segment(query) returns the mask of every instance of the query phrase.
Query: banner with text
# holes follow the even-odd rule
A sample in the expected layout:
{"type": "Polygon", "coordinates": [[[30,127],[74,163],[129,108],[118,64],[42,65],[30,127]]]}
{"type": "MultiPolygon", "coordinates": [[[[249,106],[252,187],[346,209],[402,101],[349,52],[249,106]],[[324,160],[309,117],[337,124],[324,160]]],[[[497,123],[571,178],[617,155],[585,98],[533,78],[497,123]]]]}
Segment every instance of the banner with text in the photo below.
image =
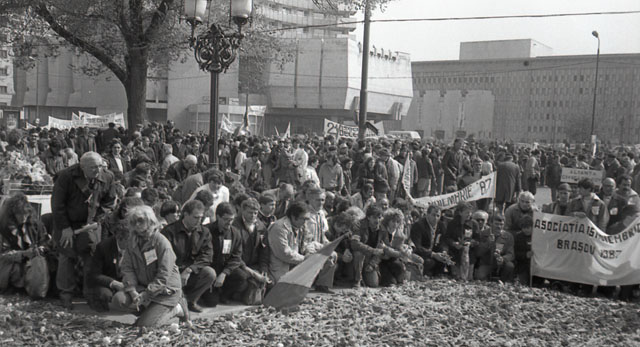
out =
{"type": "MultiPolygon", "coordinates": [[[[358,136],[359,128],[356,126],[349,126],[345,125],[325,119],[324,120],[324,136],[331,135],[335,137],[342,137],[357,138],[358,136]]],[[[371,130],[367,129],[365,132],[365,137],[377,137],[371,130]]]]}
{"type": "Polygon", "coordinates": [[[114,113],[101,116],[93,115],[83,112],[79,112],[79,115],[74,113],[73,112],[71,120],[64,120],[49,116],[48,119],[48,123],[45,128],[67,129],[77,127],[102,128],[107,128],[109,123],[114,123],[118,126],[126,127],[123,113],[114,113]]]}
{"type": "Polygon", "coordinates": [[[599,170],[593,170],[570,168],[562,168],[561,181],[562,182],[574,184],[578,183],[582,178],[588,178],[592,180],[595,184],[599,186],[604,176],[603,171],[599,170]]]}
{"type": "Polygon", "coordinates": [[[495,192],[496,172],[492,173],[482,177],[477,181],[460,190],[452,193],[415,199],[415,203],[419,206],[426,207],[430,205],[436,205],[443,209],[455,207],[455,205],[461,202],[469,202],[487,198],[495,198],[495,192]]]}
{"type": "Polygon", "coordinates": [[[532,238],[532,248],[533,254],[531,270],[532,275],[553,279],[602,286],[631,285],[640,283],[640,217],[621,232],[615,235],[607,235],[588,219],[534,212],[534,228],[532,238]]]}

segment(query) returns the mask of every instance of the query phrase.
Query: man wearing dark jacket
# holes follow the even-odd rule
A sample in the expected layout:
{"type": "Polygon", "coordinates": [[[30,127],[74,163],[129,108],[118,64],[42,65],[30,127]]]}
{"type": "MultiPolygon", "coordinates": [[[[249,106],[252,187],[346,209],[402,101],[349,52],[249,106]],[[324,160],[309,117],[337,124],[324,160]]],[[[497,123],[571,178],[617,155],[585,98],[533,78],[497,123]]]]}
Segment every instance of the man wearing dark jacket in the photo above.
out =
{"type": "Polygon", "coordinates": [[[87,300],[90,307],[99,312],[115,308],[121,308],[113,299],[115,293],[124,290],[124,286],[122,282],[122,275],[120,271],[120,264],[126,244],[130,234],[128,229],[120,228],[115,236],[107,238],[99,243],[89,263],[89,270],[87,273],[88,278],[86,282],[89,288],[87,300]]]}
{"type": "Polygon", "coordinates": [[[238,299],[244,302],[244,295],[247,290],[254,291],[262,287],[268,280],[267,272],[268,270],[268,254],[266,250],[264,237],[266,233],[264,224],[258,220],[258,215],[260,206],[257,200],[252,197],[243,201],[240,206],[240,213],[233,221],[231,227],[240,239],[242,244],[242,248],[241,265],[231,275],[228,279],[227,290],[223,291],[226,295],[236,293],[238,299]]]}
{"type": "Polygon", "coordinates": [[[363,279],[366,285],[370,287],[376,287],[379,285],[378,266],[380,260],[384,253],[381,248],[377,248],[378,240],[378,233],[380,228],[382,217],[382,211],[379,207],[372,205],[366,210],[366,218],[360,221],[360,228],[357,233],[352,236],[351,241],[351,248],[353,251],[353,261],[355,269],[355,288],[360,287],[363,279]]]}
{"type": "Polygon", "coordinates": [[[504,161],[497,164],[496,189],[495,206],[500,213],[507,207],[511,205],[521,190],[521,175],[520,168],[517,164],[513,162],[513,156],[508,153],[504,156],[504,161]]]}
{"type": "Polygon", "coordinates": [[[196,312],[202,312],[202,307],[197,302],[205,291],[209,290],[216,280],[216,273],[211,266],[213,251],[210,231],[201,225],[205,209],[204,205],[199,200],[193,200],[183,205],[183,215],[181,219],[167,226],[162,230],[162,234],[169,240],[176,255],[176,264],[181,274],[183,288],[187,301],[189,310],[196,312]]]}
{"type": "Polygon", "coordinates": [[[423,275],[433,276],[443,273],[446,260],[443,255],[439,246],[440,237],[445,231],[444,224],[440,221],[441,211],[439,207],[435,205],[430,205],[427,210],[427,215],[414,223],[411,227],[410,233],[411,239],[415,246],[414,252],[424,259],[423,275]]]}
{"type": "Polygon", "coordinates": [[[112,172],[102,169],[103,158],[97,153],[93,152],[87,152],[82,157],[79,164],[74,165],[60,172],[54,186],[52,195],[53,237],[58,246],[58,269],[56,277],[56,283],[59,290],[62,303],[65,308],[72,309],[72,299],[76,286],[75,269],[78,262],[82,259],[82,264],[87,264],[90,256],[100,239],[100,231],[97,223],[104,211],[114,207],[116,198],[112,172]]]}

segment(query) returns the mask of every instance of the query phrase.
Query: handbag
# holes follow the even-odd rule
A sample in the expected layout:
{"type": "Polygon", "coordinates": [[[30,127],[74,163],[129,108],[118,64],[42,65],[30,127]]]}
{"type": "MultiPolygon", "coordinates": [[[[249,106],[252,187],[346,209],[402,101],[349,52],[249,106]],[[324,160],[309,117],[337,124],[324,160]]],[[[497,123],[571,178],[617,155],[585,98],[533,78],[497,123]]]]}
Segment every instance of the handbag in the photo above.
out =
{"type": "Polygon", "coordinates": [[[266,283],[258,283],[255,279],[250,279],[246,282],[248,282],[248,286],[243,295],[242,301],[246,305],[261,305],[263,299],[265,295],[266,287],[266,283]]]}
{"type": "Polygon", "coordinates": [[[25,282],[25,289],[29,296],[33,298],[44,298],[49,290],[50,278],[49,270],[46,258],[39,253],[29,260],[26,265],[25,282]]]}

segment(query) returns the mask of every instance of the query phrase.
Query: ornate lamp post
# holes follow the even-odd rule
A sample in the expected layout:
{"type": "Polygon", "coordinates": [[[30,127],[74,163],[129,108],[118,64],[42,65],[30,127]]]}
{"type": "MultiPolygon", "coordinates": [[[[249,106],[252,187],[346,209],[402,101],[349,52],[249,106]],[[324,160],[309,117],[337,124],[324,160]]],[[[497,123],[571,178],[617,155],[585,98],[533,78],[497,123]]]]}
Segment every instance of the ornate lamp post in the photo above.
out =
{"type": "Polygon", "coordinates": [[[597,31],[593,31],[592,34],[596,39],[597,37],[598,43],[596,61],[595,78],[594,87],[593,104],[592,109],[591,132],[590,134],[593,142],[594,130],[596,110],[597,85],[598,79],[599,57],[600,53],[600,40],[599,35],[597,31]]]}
{"type": "Polygon", "coordinates": [[[191,27],[191,35],[189,43],[194,52],[195,58],[202,70],[209,72],[211,76],[210,91],[209,159],[212,164],[217,167],[218,161],[217,124],[218,112],[218,90],[219,74],[226,71],[235,60],[243,37],[242,27],[248,23],[251,17],[253,8],[253,0],[230,0],[230,15],[237,27],[237,32],[226,32],[219,24],[213,23],[205,32],[196,36],[195,31],[197,26],[201,24],[206,12],[208,0],[184,0],[184,13],[187,21],[191,27]]]}

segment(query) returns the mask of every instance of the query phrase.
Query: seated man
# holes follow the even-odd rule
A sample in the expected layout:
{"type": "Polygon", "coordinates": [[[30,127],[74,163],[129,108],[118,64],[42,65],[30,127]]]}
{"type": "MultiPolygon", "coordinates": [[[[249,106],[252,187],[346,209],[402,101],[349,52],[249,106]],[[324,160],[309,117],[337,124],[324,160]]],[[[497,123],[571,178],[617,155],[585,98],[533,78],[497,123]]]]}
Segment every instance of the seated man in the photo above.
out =
{"type": "Polygon", "coordinates": [[[226,219],[216,224],[215,229],[211,228],[214,239],[214,252],[222,253],[216,256],[215,266],[219,268],[224,267],[224,271],[220,275],[224,279],[216,281],[215,287],[222,287],[221,301],[232,299],[242,302],[247,305],[261,303],[254,300],[256,293],[260,292],[268,281],[267,271],[268,263],[267,255],[264,250],[263,238],[265,230],[263,224],[257,220],[259,205],[255,199],[249,198],[241,202],[240,214],[231,221],[230,230],[226,230],[226,221],[235,214],[230,204],[225,204],[225,208],[217,209],[216,214],[220,212],[224,213],[226,219]],[[220,255],[228,259],[220,259],[220,255]]]}
{"type": "Polygon", "coordinates": [[[276,282],[291,269],[305,260],[305,255],[302,254],[305,234],[305,223],[311,219],[309,207],[304,203],[296,201],[292,203],[287,210],[285,216],[272,224],[267,233],[268,244],[270,251],[269,258],[268,273],[273,282],[276,282]]]}
{"type": "Polygon", "coordinates": [[[446,229],[444,223],[440,221],[441,215],[441,209],[435,205],[430,205],[425,216],[416,221],[411,227],[410,231],[412,240],[415,248],[414,253],[418,255],[424,260],[423,271],[423,275],[434,276],[444,273],[445,264],[450,264],[451,262],[447,254],[443,252],[440,246],[440,239],[446,229]]]}
{"type": "Polygon", "coordinates": [[[365,218],[361,220],[359,229],[351,238],[351,248],[353,252],[354,274],[354,287],[360,287],[363,281],[369,287],[376,287],[379,285],[377,273],[379,272],[378,266],[379,260],[385,253],[381,248],[377,248],[378,240],[378,235],[382,219],[382,211],[377,205],[370,205],[367,210],[365,218]]]}
{"type": "Polygon", "coordinates": [[[213,255],[211,236],[209,230],[202,226],[201,222],[204,214],[204,206],[199,200],[194,200],[185,204],[182,211],[182,216],[180,220],[168,225],[162,230],[162,234],[169,240],[176,255],[176,264],[179,270],[183,288],[188,305],[188,309],[195,312],[202,312],[202,307],[198,305],[198,301],[203,293],[211,288],[216,279],[216,272],[210,267],[213,255]]]}
{"type": "MultiPolygon", "coordinates": [[[[318,187],[310,189],[307,193],[307,203],[310,208],[310,219],[305,222],[305,236],[303,248],[303,254],[312,254],[317,252],[325,245],[329,243],[327,235],[329,230],[329,224],[326,217],[327,215],[323,208],[325,203],[325,193],[318,187]]],[[[327,293],[333,293],[329,288],[333,286],[333,280],[336,266],[337,254],[334,252],[324,265],[323,268],[316,278],[315,285],[316,290],[327,293]]]]}
{"type": "Polygon", "coordinates": [[[504,217],[499,214],[495,214],[491,217],[492,233],[489,240],[492,240],[491,249],[487,257],[480,257],[476,274],[476,279],[483,280],[488,280],[492,273],[497,273],[503,282],[512,281],[515,267],[514,264],[515,257],[514,252],[514,239],[512,234],[504,230],[504,217]]]}
{"type": "MultiPolygon", "coordinates": [[[[116,228],[113,235],[103,240],[97,245],[96,250],[89,262],[89,269],[86,282],[89,288],[87,298],[89,306],[93,309],[99,312],[122,309],[117,300],[113,300],[116,293],[124,290],[124,286],[120,267],[122,258],[122,254],[127,245],[130,235],[129,228],[116,228]]],[[[138,204],[132,206],[142,206],[142,204],[138,204]]]]}

